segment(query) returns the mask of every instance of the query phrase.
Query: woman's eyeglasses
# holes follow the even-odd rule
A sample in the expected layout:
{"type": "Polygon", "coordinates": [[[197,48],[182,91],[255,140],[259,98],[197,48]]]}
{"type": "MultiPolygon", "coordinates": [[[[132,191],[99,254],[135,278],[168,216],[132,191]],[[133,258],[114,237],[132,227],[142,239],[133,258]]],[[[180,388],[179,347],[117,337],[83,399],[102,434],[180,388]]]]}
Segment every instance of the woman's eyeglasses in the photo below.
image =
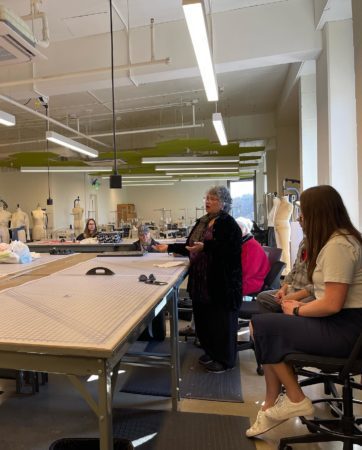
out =
{"type": "Polygon", "coordinates": [[[167,282],[161,281],[157,281],[155,276],[152,274],[151,274],[147,277],[146,275],[142,274],[141,274],[138,279],[140,282],[144,282],[145,284],[164,285],[168,284],[167,282]]]}

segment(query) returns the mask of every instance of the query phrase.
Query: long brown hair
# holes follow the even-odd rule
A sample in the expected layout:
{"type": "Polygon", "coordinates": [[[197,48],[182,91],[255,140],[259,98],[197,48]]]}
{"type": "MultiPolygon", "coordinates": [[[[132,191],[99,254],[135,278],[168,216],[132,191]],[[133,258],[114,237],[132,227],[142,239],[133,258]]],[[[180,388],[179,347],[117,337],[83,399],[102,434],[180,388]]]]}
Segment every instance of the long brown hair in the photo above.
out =
{"type": "Polygon", "coordinates": [[[84,237],[86,238],[95,237],[97,234],[97,226],[95,220],[93,218],[89,218],[86,223],[83,233],[84,237]],[[88,228],[90,220],[91,221],[93,221],[95,225],[95,229],[94,230],[91,234],[88,228]]]}
{"type": "Polygon", "coordinates": [[[303,219],[303,229],[305,236],[308,266],[308,277],[312,281],[312,275],[315,269],[318,255],[321,250],[333,234],[338,231],[342,235],[355,237],[362,245],[362,240],[361,233],[353,226],[346,208],[340,195],[332,186],[326,185],[322,185],[306,189],[301,195],[301,211],[303,219]]]}

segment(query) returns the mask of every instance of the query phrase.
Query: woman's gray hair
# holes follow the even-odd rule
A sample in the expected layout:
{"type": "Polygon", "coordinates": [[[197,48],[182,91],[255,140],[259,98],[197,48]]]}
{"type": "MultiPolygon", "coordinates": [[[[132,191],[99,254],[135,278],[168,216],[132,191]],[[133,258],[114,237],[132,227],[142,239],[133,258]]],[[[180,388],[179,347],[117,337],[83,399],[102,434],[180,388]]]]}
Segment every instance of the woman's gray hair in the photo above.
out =
{"type": "Polygon", "coordinates": [[[232,204],[232,199],[229,190],[224,186],[214,186],[207,191],[207,195],[211,195],[217,197],[221,203],[222,207],[222,210],[228,213],[230,212],[232,204]]]}

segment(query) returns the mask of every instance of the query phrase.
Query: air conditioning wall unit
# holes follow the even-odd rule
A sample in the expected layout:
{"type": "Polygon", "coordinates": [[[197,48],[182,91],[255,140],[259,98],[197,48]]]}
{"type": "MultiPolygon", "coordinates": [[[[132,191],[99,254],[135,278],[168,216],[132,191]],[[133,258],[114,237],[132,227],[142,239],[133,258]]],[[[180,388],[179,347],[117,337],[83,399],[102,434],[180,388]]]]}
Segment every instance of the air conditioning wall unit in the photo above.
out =
{"type": "Polygon", "coordinates": [[[15,13],[1,5],[0,6],[0,66],[22,63],[38,59],[47,59],[36,47],[36,39],[27,24],[19,17],[15,13]]]}

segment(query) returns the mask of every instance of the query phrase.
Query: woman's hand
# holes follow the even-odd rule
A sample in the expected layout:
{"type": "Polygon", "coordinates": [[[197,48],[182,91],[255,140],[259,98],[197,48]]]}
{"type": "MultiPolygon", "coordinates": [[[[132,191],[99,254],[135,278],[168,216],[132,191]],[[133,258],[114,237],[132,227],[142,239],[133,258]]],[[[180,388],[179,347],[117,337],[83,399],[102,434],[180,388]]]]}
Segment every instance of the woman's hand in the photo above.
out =
{"type": "Polygon", "coordinates": [[[191,246],[186,246],[186,249],[191,253],[198,253],[202,251],[204,247],[204,244],[201,242],[193,242],[195,243],[191,246]]]}
{"type": "Polygon", "coordinates": [[[157,244],[151,247],[158,252],[167,252],[168,250],[168,245],[166,244],[157,244]]]}
{"type": "Polygon", "coordinates": [[[288,289],[288,284],[284,284],[274,295],[275,298],[277,303],[280,304],[282,299],[286,294],[288,289]]]}
{"type": "Polygon", "coordinates": [[[301,306],[304,304],[301,302],[299,302],[295,300],[292,300],[283,298],[281,302],[281,306],[284,314],[291,315],[293,315],[293,309],[296,307],[301,306]]]}

